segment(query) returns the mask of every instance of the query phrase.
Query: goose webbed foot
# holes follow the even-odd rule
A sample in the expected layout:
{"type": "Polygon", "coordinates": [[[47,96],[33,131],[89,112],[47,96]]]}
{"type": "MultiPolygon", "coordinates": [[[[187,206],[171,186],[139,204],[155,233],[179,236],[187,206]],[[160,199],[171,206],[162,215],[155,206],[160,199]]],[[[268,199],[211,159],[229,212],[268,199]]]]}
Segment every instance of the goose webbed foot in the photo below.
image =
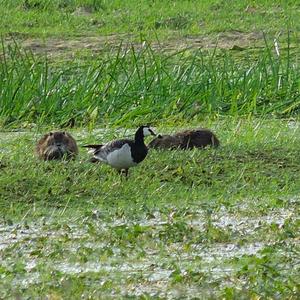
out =
{"type": "Polygon", "coordinates": [[[117,170],[120,175],[124,174],[126,179],[128,178],[128,173],[129,169],[119,169],[121,170],[117,170]]]}

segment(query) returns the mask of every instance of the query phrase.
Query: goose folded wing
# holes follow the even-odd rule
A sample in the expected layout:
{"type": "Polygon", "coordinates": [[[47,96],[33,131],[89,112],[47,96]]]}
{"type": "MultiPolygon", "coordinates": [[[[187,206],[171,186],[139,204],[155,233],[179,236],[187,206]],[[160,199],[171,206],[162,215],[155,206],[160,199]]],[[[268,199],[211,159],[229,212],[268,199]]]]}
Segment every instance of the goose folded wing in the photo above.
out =
{"type": "Polygon", "coordinates": [[[112,141],[104,145],[99,148],[95,149],[94,154],[96,156],[105,156],[105,157],[110,153],[111,153],[116,150],[121,149],[125,144],[129,144],[131,146],[133,145],[133,141],[126,139],[120,139],[122,140],[118,140],[112,141]]]}

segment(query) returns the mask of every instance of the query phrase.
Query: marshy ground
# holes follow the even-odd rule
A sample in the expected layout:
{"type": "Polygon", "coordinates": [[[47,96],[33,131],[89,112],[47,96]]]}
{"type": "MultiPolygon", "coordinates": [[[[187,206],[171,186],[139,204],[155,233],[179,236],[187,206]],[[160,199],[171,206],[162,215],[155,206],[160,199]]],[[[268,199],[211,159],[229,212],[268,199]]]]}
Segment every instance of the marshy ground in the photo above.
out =
{"type": "MultiPolygon", "coordinates": [[[[273,120],[233,120],[229,118],[211,123],[211,127],[218,133],[222,146],[218,149],[183,151],[151,151],[144,163],[132,170],[127,181],[105,165],[87,163],[88,156],[83,149],[78,160],[69,162],[38,162],[33,154],[34,143],[39,136],[38,132],[1,133],[1,210],[3,214],[0,227],[1,233],[0,247],[1,255],[1,297],[5,298],[11,295],[21,295],[26,298],[46,295],[59,298],[78,297],[138,297],[179,298],[200,295],[204,298],[235,297],[251,298],[255,295],[289,297],[296,298],[299,272],[299,173],[300,159],[298,153],[300,143],[298,122],[273,120]]],[[[120,129],[117,133],[107,129],[89,131],[76,129],[71,132],[81,144],[97,139],[108,140],[119,134],[129,135],[133,132],[120,129]]],[[[163,127],[156,130],[172,131],[176,129],[163,127]]]]}
{"type": "Polygon", "coordinates": [[[148,299],[299,299],[300,274],[299,203],[300,180],[299,65],[299,1],[142,1],[58,0],[52,1],[30,0],[5,1],[0,2],[0,31],[2,44],[0,55],[0,299],[101,299],[105,298],[148,299]],[[137,126],[150,121],[157,131],[163,134],[190,128],[204,127],[213,130],[221,142],[220,148],[188,151],[151,151],[143,163],[132,169],[127,181],[106,165],[90,164],[85,149],[81,148],[78,160],[40,162],[34,155],[35,142],[47,131],[60,129],[70,131],[80,145],[105,142],[115,138],[132,136],[137,126]]]}

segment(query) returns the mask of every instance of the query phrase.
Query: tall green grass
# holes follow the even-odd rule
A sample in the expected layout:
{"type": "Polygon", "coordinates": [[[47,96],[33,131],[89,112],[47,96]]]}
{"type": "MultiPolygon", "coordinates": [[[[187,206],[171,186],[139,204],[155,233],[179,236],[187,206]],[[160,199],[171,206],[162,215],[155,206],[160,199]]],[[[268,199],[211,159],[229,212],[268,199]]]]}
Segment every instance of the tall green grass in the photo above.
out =
{"type": "Polygon", "coordinates": [[[284,116],[297,113],[300,107],[299,91],[300,83],[300,69],[297,55],[292,55],[289,47],[278,56],[271,45],[266,42],[265,48],[256,56],[243,55],[242,59],[229,52],[214,51],[210,52],[184,50],[167,54],[152,48],[149,44],[145,43],[140,47],[126,47],[121,44],[117,49],[84,62],[76,61],[60,65],[49,63],[47,57],[38,57],[21,49],[17,44],[5,46],[2,42],[0,73],[0,113],[2,125],[8,125],[14,123],[31,122],[45,124],[51,123],[60,124],[74,117],[78,124],[95,124],[108,123],[119,124],[175,118],[200,118],[207,115],[225,114],[234,115],[258,115],[273,114],[284,116]]]}

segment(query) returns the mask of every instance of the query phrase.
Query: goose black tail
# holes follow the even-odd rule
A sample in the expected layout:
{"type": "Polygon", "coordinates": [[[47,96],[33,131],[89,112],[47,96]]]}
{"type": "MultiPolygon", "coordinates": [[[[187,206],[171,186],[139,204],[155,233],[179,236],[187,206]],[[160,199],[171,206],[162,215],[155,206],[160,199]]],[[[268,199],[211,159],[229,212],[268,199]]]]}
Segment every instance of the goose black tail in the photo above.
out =
{"type": "Polygon", "coordinates": [[[87,145],[82,145],[82,147],[87,148],[99,149],[100,148],[104,145],[101,144],[91,144],[87,145]]]}
{"type": "Polygon", "coordinates": [[[94,163],[99,163],[101,162],[97,159],[93,157],[91,158],[90,158],[89,162],[94,163]]]}

